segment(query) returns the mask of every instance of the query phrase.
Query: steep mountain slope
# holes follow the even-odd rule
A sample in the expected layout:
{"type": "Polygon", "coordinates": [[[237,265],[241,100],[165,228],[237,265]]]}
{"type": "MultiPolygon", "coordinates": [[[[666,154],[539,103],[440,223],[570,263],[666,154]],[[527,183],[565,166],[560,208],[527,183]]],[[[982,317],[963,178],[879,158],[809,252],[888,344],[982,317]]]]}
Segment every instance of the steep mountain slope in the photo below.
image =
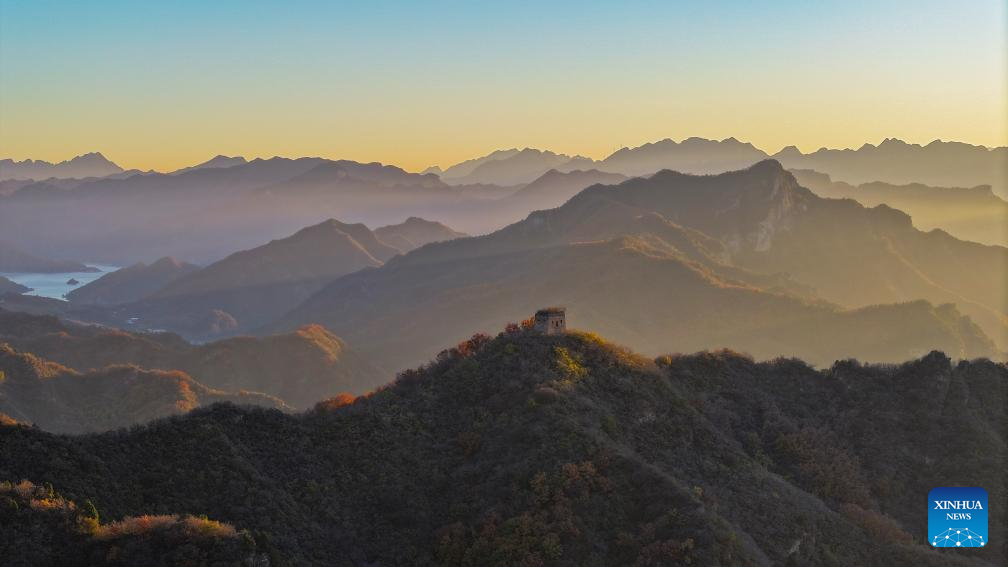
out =
{"type": "Polygon", "coordinates": [[[894,185],[880,182],[866,183],[856,186],[844,182],[832,181],[829,175],[809,170],[791,170],[798,182],[822,197],[841,199],[853,199],[867,207],[873,207],[883,204],[910,214],[915,227],[924,230],[942,229],[960,239],[1008,247],[1008,202],[994,194],[989,185],[968,188],[950,187],[936,187],[920,184],[894,185]]]}
{"type": "MultiPolygon", "coordinates": [[[[985,361],[951,363],[940,352],[900,366],[873,367],[847,361],[819,373],[796,359],[760,363],[726,352],[659,358],[655,363],[583,333],[549,337],[514,330],[495,339],[473,337],[426,367],[403,374],[396,384],[365,398],[333,400],[302,416],[219,405],[122,433],[66,438],[15,425],[0,426],[0,478],[46,478],[75,501],[91,500],[105,518],[115,519],[155,508],[160,513],[204,514],[252,530],[278,559],[299,565],[364,564],[549,564],[553,565],[788,564],[994,565],[1005,560],[1003,545],[957,555],[924,546],[926,516],[920,512],[927,491],[954,476],[960,483],[987,488],[992,503],[1004,500],[1004,440],[1000,435],[1008,368],[985,361]],[[947,458],[948,445],[967,444],[954,461],[947,458]]],[[[1004,532],[1005,512],[991,509],[991,534],[1004,532]]]]}
{"type": "Polygon", "coordinates": [[[342,278],[267,329],[286,330],[310,322],[321,322],[367,353],[382,352],[387,363],[415,364],[426,352],[458,339],[465,323],[481,326],[548,304],[568,304],[584,326],[651,352],[653,347],[685,339],[684,350],[728,346],[761,356],[796,355],[820,364],[851,356],[880,360],[900,360],[938,348],[964,356],[993,356],[1007,344],[1002,282],[1008,275],[1008,250],[959,241],[941,232],[918,232],[903,213],[884,207],[868,210],[853,202],[822,199],[802,187],[775,161],[766,161],[747,169],[715,176],[692,176],[668,171],[613,186],[591,186],[555,210],[542,211],[490,235],[432,245],[393,260],[381,269],[342,278]],[[866,317],[892,335],[873,346],[852,325],[866,317]],[[834,306],[815,304],[816,297],[859,310],[845,315],[834,306]],[[999,350],[960,312],[967,314],[1001,344],[999,350]],[[725,289],[748,289],[729,302],[725,289]],[[613,240],[609,243],[570,247],[571,243],[613,240]],[[905,324],[920,321],[920,335],[905,324]],[[938,308],[916,301],[923,298],[936,305],[956,304],[938,308]],[[744,314],[733,319],[726,304],[744,314]],[[850,286],[852,279],[866,284],[850,286]]]}
{"type": "Polygon", "coordinates": [[[702,174],[712,174],[745,168],[768,157],[766,153],[747,143],[740,142],[734,138],[728,138],[720,141],[691,137],[678,143],[670,139],[667,139],[633,148],[622,148],[594,166],[603,171],[619,173],[630,176],[650,175],[665,168],[687,173],[702,174]]]}
{"type": "Polygon", "coordinates": [[[0,276],[0,296],[10,293],[15,294],[21,294],[32,290],[30,287],[24,286],[5,277],[0,276]]]}
{"type": "Polygon", "coordinates": [[[416,217],[411,217],[399,224],[386,226],[375,229],[374,234],[381,241],[403,252],[407,252],[430,243],[446,241],[469,236],[463,233],[458,232],[439,222],[431,221],[416,217]]]}
{"type": "Polygon", "coordinates": [[[607,173],[593,169],[584,171],[580,170],[562,172],[553,168],[506,199],[506,205],[515,206],[524,211],[531,211],[558,207],[585,188],[595,184],[615,184],[626,180],[626,176],[616,173],[607,173]]]}
{"type": "Polygon", "coordinates": [[[224,401],[278,408],[287,408],[281,400],[262,394],[243,392],[225,392],[208,388],[180,371],[144,370],[134,366],[111,366],[82,373],[38,358],[31,354],[16,351],[6,344],[0,343],[0,411],[21,422],[34,424],[47,431],[58,433],[81,433],[114,429],[147,422],[157,418],[187,412],[198,406],[224,401]]]}
{"type": "Polygon", "coordinates": [[[765,161],[747,170],[713,177],[691,177],[664,171],[649,179],[628,181],[617,190],[600,189],[580,195],[585,199],[601,198],[646,211],[655,211],[725,242],[735,265],[763,272],[786,272],[798,281],[813,286],[821,297],[848,306],[926,299],[935,303],[954,302],[962,312],[974,318],[1003,349],[1008,343],[1008,328],[1005,324],[1008,302],[1001,283],[1008,277],[1008,248],[964,242],[939,231],[925,233],[915,229],[907,215],[884,206],[867,209],[851,201],[821,199],[802,187],[775,161],[765,161]],[[860,282],[857,287],[847,284],[851,280],[860,282]]]}
{"type": "Polygon", "coordinates": [[[287,334],[259,338],[239,337],[198,345],[191,345],[175,335],[165,333],[145,334],[70,324],[51,317],[0,311],[0,341],[81,372],[113,365],[134,365],[140,367],[182,371],[209,387],[220,390],[264,392],[281,399],[290,406],[305,408],[319,400],[343,392],[363,393],[385,383],[390,375],[382,373],[335,335],[318,326],[307,326],[287,334]]]}
{"type": "Polygon", "coordinates": [[[1008,147],[989,148],[957,142],[936,140],[926,145],[910,144],[894,138],[887,138],[878,145],[865,144],[856,150],[848,149],[840,150],[823,148],[805,155],[791,145],[773,156],[790,169],[811,169],[831,175],[834,179],[856,184],[878,181],[896,184],[920,183],[948,187],[972,187],[980,185],[991,185],[995,194],[1008,199],[1008,147]]]}
{"type": "Polygon", "coordinates": [[[30,254],[8,243],[0,241],[0,272],[56,273],[65,272],[94,272],[99,270],[74,261],[54,260],[30,254]]]}
{"type": "Polygon", "coordinates": [[[235,253],[202,269],[174,281],[137,303],[122,308],[123,316],[146,328],[162,328],[197,337],[234,335],[259,326],[287,311],[339,276],[368,267],[377,266],[400,251],[379,241],[367,227],[361,224],[348,225],[332,219],[301,230],[289,237],[277,240],[253,249],[235,253]]]}
{"type": "MultiPolygon", "coordinates": [[[[719,273],[704,248],[709,242],[666,223],[670,237],[654,236],[659,230],[648,227],[641,238],[622,237],[603,242],[493,251],[447,260],[421,262],[417,252],[394,260],[381,269],[364,271],[340,278],[283,318],[272,330],[283,330],[311,322],[321,323],[391,370],[420,363],[428,352],[441,349],[473,329],[492,329],[498,321],[520,319],[543,305],[566,305],[576,326],[602,333],[653,354],[672,345],[683,352],[728,346],[761,357],[800,356],[821,365],[852,356],[878,361],[899,361],[940,347],[963,357],[994,356],[993,346],[980,330],[950,306],[936,308],[924,302],[847,311],[794,296],[764,291],[772,282],[741,271],[719,273]],[[763,284],[759,288],[738,278],[763,284]]],[[[786,294],[793,284],[780,280],[781,291],[786,294]]],[[[457,250],[477,238],[458,242],[457,250]]],[[[419,250],[437,252],[438,244],[419,250]]],[[[593,221],[592,226],[610,225],[593,221]]]]}
{"type": "Polygon", "coordinates": [[[139,300],[180,278],[196,271],[200,267],[165,256],[149,265],[141,262],[104,275],[96,280],[75,289],[67,294],[67,300],[79,304],[106,305],[118,305],[139,300]]]}
{"type": "Polygon", "coordinates": [[[1008,276],[1008,248],[961,241],[941,231],[922,232],[914,228],[908,215],[885,206],[868,209],[850,200],[821,199],[800,184],[774,160],[766,160],[744,170],[713,176],[694,176],[663,170],[649,178],[635,178],[615,186],[592,186],[576,196],[559,209],[532,214],[528,219],[483,238],[445,243],[412,253],[404,261],[418,263],[456,259],[555,243],[558,234],[580,234],[582,240],[612,237],[613,219],[629,219],[654,213],[721,242],[724,247],[723,262],[762,274],[787,273],[796,281],[812,287],[821,298],[850,307],[925,299],[935,303],[955,303],[959,310],[973,318],[1003,349],[1008,348],[1008,302],[1002,285],[1008,276]]]}
{"type": "Polygon", "coordinates": [[[102,177],[123,172],[122,168],[108,160],[100,153],[94,152],[75,157],[69,160],[57,163],[29,159],[20,162],[9,159],[0,159],[0,180],[11,179],[30,179],[39,180],[51,178],[75,178],[102,177]]]}

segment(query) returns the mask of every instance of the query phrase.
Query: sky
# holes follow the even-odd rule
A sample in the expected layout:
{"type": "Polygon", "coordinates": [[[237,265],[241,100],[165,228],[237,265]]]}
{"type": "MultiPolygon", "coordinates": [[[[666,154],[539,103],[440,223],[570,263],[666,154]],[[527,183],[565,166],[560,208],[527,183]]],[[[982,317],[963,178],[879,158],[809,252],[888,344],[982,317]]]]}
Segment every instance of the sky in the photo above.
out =
{"type": "Polygon", "coordinates": [[[173,170],[220,154],[252,157],[313,156],[393,163],[409,170],[448,165],[502,148],[531,147],[601,158],[619,148],[664,139],[736,137],[772,153],[789,144],[808,152],[823,147],[854,147],[892,137],[922,144],[939,138],[993,146],[1008,145],[1008,14],[1003,0],[703,2],[377,2],[187,2],[63,2],[0,0],[0,158],[61,160],[96,150],[126,168],[173,170]]]}

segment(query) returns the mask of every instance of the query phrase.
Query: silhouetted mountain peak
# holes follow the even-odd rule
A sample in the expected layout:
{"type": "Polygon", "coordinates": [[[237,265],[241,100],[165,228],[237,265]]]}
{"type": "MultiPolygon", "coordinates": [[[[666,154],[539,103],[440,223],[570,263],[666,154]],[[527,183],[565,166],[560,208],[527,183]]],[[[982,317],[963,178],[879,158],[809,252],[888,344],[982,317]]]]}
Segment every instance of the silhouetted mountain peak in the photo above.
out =
{"type": "Polygon", "coordinates": [[[833,180],[857,185],[875,182],[881,182],[900,185],[919,184],[942,187],[973,187],[979,185],[991,185],[994,193],[1003,197],[1008,194],[1008,147],[989,148],[957,142],[934,140],[924,146],[888,136],[877,145],[866,143],[855,149],[831,149],[824,147],[807,154],[780,151],[775,157],[781,159],[786,167],[793,169],[807,169],[830,174],[833,180]]]}
{"type": "Polygon", "coordinates": [[[649,175],[655,172],[667,169],[696,174],[700,173],[705,174],[720,173],[747,167],[769,156],[749,143],[744,143],[734,138],[727,138],[721,141],[689,136],[680,143],[670,139],[666,139],[632,148],[623,148],[604,159],[600,164],[599,169],[634,176],[649,175]]]}
{"type": "Polygon", "coordinates": [[[367,230],[366,226],[360,223],[350,224],[344,223],[333,218],[330,218],[320,223],[306,227],[298,231],[290,238],[295,239],[313,237],[330,234],[338,232],[345,233],[349,230],[358,230],[363,229],[367,230]]]}
{"type": "Polygon", "coordinates": [[[179,174],[192,171],[204,169],[211,169],[226,168],[249,163],[244,157],[240,156],[231,157],[218,154],[209,160],[199,164],[174,171],[173,174],[179,174]]]}
{"type": "Polygon", "coordinates": [[[61,162],[53,163],[42,160],[36,160],[28,159],[20,162],[9,159],[0,159],[0,179],[26,179],[41,180],[53,178],[65,179],[74,178],[102,177],[123,172],[123,168],[112,162],[99,152],[90,152],[61,162]]]}
{"type": "Polygon", "coordinates": [[[878,148],[897,148],[909,146],[911,145],[897,138],[886,138],[879,144],[878,148]]]}
{"type": "Polygon", "coordinates": [[[803,155],[797,147],[793,145],[790,145],[783,148],[772,157],[777,158],[799,157],[803,155]]]}
{"type": "Polygon", "coordinates": [[[69,163],[105,164],[115,165],[100,152],[90,152],[69,160],[69,163]]]}
{"type": "Polygon", "coordinates": [[[149,266],[152,268],[177,268],[182,267],[185,263],[175,258],[170,256],[166,256],[159,259],[154,262],[149,266]]]}
{"type": "Polygon", "coordinates": [[[417,248],[433,242],[440,242],[468,236],[464,233],[458,232],[439,222],[411,216],[401,224],[384,226],[376,229],[373,234],[382,242],[398,249],[405,253],[417,248]]]}
{"type": "Polygon", "coordinates": [[[781,163],[775,159],[765,159],[751,166],[749,169],[754,172],[781,173],[786,173],[781,163]]]}

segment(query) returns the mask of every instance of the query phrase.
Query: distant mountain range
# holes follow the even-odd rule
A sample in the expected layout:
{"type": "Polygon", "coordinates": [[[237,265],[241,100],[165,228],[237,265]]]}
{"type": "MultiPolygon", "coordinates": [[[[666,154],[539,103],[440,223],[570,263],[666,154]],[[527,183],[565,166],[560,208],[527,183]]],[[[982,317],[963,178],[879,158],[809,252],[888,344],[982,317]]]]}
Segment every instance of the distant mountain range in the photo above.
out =
{"type": "Polygon", "coordinates": [[[192,171],[203,169],[226,168],[247,163],[246,159],[240,156],[232,157],[218,155],[205,162],[192,166],[179,169],[170,173],[176,175],[192,171]]]}
{"type": "Polygon", "coordinates": [[[791,170],[800,184],[823,197],[841,199],[853,199],[867,207],[875,207],[883,204],[903,211],[911,216],[914,226],[923,230],[941,229],[961,239],[1008,247],[1008,202],[993,193],[990,184],[970,188],[956,187],[936,187],[920,184],[895,185],[881,182],[864,183],[858,186],[832,180],[829,175],[810,170],[791,170]]]}
{"type": "Polygon", "coordinates": [[[627,179],[625,175],[603,172],[595,169],[561,172],[555,169],[551,169],[504,200],[504,206],[518,207],[525,211],[530,211],[554,208],[561,205],[586,187],[597,184],[610,185],[619,183],[627,179]]]}
{"type": "Polygon", "coordinates": [[[0,241],[0,272],[52,273],[71,272],[98,272],[97,268],[87,266],[81,263],[73,261],[48,259],[28,253],[8,243],[0,241]]]}
{"type": "Polygon", "coordinates": [[[509,185],[528,183],[549,169],[562,171],[593,169],[630,176],[644,176],[666,169],[695,174],[712,174],[744,168],[769,157],[776,159],[789,169],[810,169],[829,174],[836,180],[857,184],[877,181],[898,184],[919,183],[942,186],[972,187],[979,185],[991,185],[996,193],[1008,199],[1008,147],[993,148],[936,140],[926,145],[910,144],[890,137],[878,145],[866,144],[855,150],[820,149],[806,155],[792,145],[773,155],[734,138],[719,141],[693,137],[679,142],[667,139],[633,148],[623,148],[602,160],[567,156],[532,149],[500,151],[447,168],[441,175],[447,183],[475,182],[509,185]]]}
{"type": "Polygon", "coordinates": [[[92,544],[81,543],[72,535],[78,520],[42,521],[58,505],[57,491],[80,505],[95,522],[147,514],[203,513],[251,533],[200,543],[193,537],[232,532],[208,522],[171,541],[154,535],[167,522],[151,517],[122,526],[119,557],[136,558],[142,548],[162,562],[177,556],[192,564],[266,564],[248,548],[258,548],[271,565],[481,565],[504,564],[543,565],[997,565],[1005,563],[1005,547],[997,543],[965,553],[944,553],[921,542],[928,530],[922,495],[953,478],[963,485],[984,487],[990,495],[990,534],[1005,532],[1005,480],[1001,463],[1008,368],[985,360],[954,362],[938,351],[899,365],[874,366],[843,359],[819,371],[792,357],[759,362],[730,351],[644,357],[586,332],[549,337],[517,330],[469,339],[369,396],[327,399],[309,412],[290,416],[274,410],[217,405],[127,430],[71,438],[9,422],[0,424],[0,478],[34,480],[40,487],[0,485],[0,519],[24,545],[0,543],[0,551],[15,564],[68,564],[92,544]],[[23,500],[36,493],[39,504],[23,500]]]}
{"type": "Polygon", "coordinates": [[[141,328],[167,329],[202,339],[240,334],[261,327],[293,308],[337,277],[368,267],[377,267],[394,256],[424,245],[465,236],[442,224],[417,218],[411,218],[400,224],[382,227],[373,232],[362,224],[345,224],[333,219],[305,228],[286,238],[275,240],[256,248],[235,253],[202,269],[165,258],[150,266],[138,265],[109,274],[67,296],[73,305],[116,305],[109,322],[141,328]]]}
{"type": "MultiPolygon", "coordinates": [[[[0,238],[42,257],[57,249],[65,256],[116,265],[130,265],[142,259],[176,255],[204,264],[331,217],[380,227],[410,217],[435,218],[467,234],[486,234],[522,219],[535,209],[555,207],[591,183],[615,183],[622,177],[648,176],[665,169],[698,174],[714,174],[745,168],[767,158],[766,152],[733,138],[717,141],[691,137],[682,141],[665,140],[617,151],[601,161],[528,148],[503,150],[441,170],[433,167],[420,175],[389,165],[317,158],[246,160],[240,157],[218,156],[202,164],[169,173],[122,172],[102,178],[0,181],[0,238]]],[[[1008,168],[1005,148],[990,149],[952,142],[935,142],[921,147],[890,139],[877,146],[868,144],[857,150],[820,150],[807,155],[789,147],[775,155],[787,168],[812,168],[840,182],[926,183],[945,186],[991,185],[994,195],[1007,196],[1002,172],[1008,168]]],[[[949,216],[933,225],[960,235],[965,222],[949,216]]],[[[907,203],[891,193],[894,208],[907,203]]],[[[922,218],[921,227],[933,226],[922,218]]]]}
{"type": "MultiPolygon", "coordinates": [[[[815,170],[831,175],[834,179],[855,185],[875,181],[897,184],[917,183],[940,186],[971,187],[990,184],[996,193],[1008,199],[1008,147],[990,148],[958,142],[935,140],[925,145],[907,143],[895,138],[887,138],[877,145],[866,143],[856,149],[820,149],[807,154],[790,145],[773,155],[732,137],[718,141],[691,136],[680,142],[666,139],[632,148],[623,147],[602,160],[562,154],[532,148],[500,150],[444,168],[430,167],[419,175],[432,175],[452,185],[480,184],[510,186],[527,184],[553,168],[562,172],[593,169],[630,176],[650,175],[664,169],[700,174],[720,173],[743,168],[770,157],[779,160],[786,168],[815,170]]],[[[0,159],[0,180],[34,180],[105,177],[126,172],[96,151],[56,164],[43,161],[0,159]]],[[[173,171],[168,175],[179,175],[203,169],[224,169],[249,163],[244,157],[218,155],[203,163],[173,171]]],[[[321,163],[331,161],[311,158],[321,163]]],[[[337,161],[347,165],[355,162],[337,161]]]]}
{"type": "Polygon", "coordinates": [[[591,186],[557,209],[533,213],[526,220],[489,235],[432,245],[392,260],[380,268],[339,278],[268,329],[283,330],[309,322],[321,322],[366,352],[378,353],[396,368],[418,363],[426,353],[457,339],[465,328],[485,328],[503,319],[519,317],[542,304],[567,304],[577,324],[651,352],[673,343],[687,351],[726,345],[758,356],[795,355],[821,364],[850,356],[879,360],[902,360],[931,348],[943,348],[963,356],[994,356],[1008,342],[1004,317],[1008,311],[1000,284],[1006,274],[989,272],[1008,265],[1008,249],[962,242],[942,233],[923,233],[913,228],[907,216],[886,207],[867,209],[851,201],[823,200],[801,186],[775,161],[764,161],[750,168],[717,176],[691,176],[668,171],[613,186],[591,186]],[[982,330],[959,312],[967,313],[1002,346],[996,348],[982,330]],[[950,305],[935,307],[919,299],[950,305]],[[864,285],[846,285],[852,279],[864,285]]]}
{"type": "Polygon", "coordinates": [[[365,219],[370,226],[392,225],[410,217],[458,219],[470,227],[493,226],[519,219],[528,211],[501,213],[492,205],[500,188],[476,186],[447,186],[434,175],[420,175],[389,166],[307,158],[295,160],[275,158],[226,167],[204,168],[177,174],[143,174],[120,179],[106,178],[63,187],[47,181],[22,186],[9,196],[0,197],[0,239],[8,238],[33,252],[58,249],[75,256],[115,265],[130,265],[143,258],[168,256],[181,257],[200,263],[211,263],[234,251],[250,248],[264,241],[288,235],[299,229],[327,218],[326,212],[338,212],[341,218],[365,219]],[[46,223],[34,222],[45,217],[46,223]]]}
{"type": "Polygon", "coordinates": [[[767,154],[748,143],[743,143],[732,137],[719,141],[693,137],[684,140],[680,143],[667,139],[633,148],[622,148],[598,163],[598,168],[604,171],[616,172],[634,176],[649,175],[661,170],[669,169],[685,173],[700,174],[712,174],[741,169],[767,158],[767,154]]]}
{"type": "MultiPolygon", "coordinates": [[[[506,152],[496,152],[484,158],[469,172],[461,177],[452,177],[442,174],[442,178],[453,184],[492,184],[506,186],[527,183],[553,169],[562,168],[566,171],[591,168],[594,160],[580,156],[572,156],[534,149],[527,148],[514,153],[506,152]]],[[[454,166],[446,171],[451,171],[458,166],[454,166]]]]}
{"type": "MultiPolygon", "coordinates": [[[[624,176],[599,171],[547,172],[532,184],[507,196],[466,201],[466,205],[509,215],[540,206],[560,208],[533,213],[521,222],[482,237],[464,238],[447,226],[416,220],[377,229],[330,220],[268,244],[232,255],[105,312],[85,312],[86,300],[42,311],[122,326],[170,330],[200,341],[250,332],[291,331],[304,324],[323,323],[369,356],[382,359],[390,371],[412,364],[472,328],[523,315],[541,303],[570,304],[586,326],[651,352],[673,342],[691,350],[727,345],[767,357],[786,352],[822,364],[848,355],[876,360],[903,360],[936,347],[960,356],[998,356],[1008,349],[1005,297],[999,284],[1008,269],[1008,249],[964,242],[940,231],[920,232],[906,214],[883,205],[868,209],[852,201],[820,198],[805,188],[775,160],[765,160],[749,168],[719,175],[694,176],[669,171],[619,182],[624,176]],[[633,288],[649,278],[666,283],[642,294],[633,288]],[[744,326],[726,310],[721,319],[710,314],[729,305],[748,322],[744,326]],[[859,328],[868,321],[885,336],[873,336],[859,328]],[[610,286],[583,285],[601,278],[610,286]],[[846,285],[852,277],[865,285],[846,285]]],[[[418,201],[457,191],[429,175],[411,174],[386,166],[306,160],[254,161],[227,168],[199,170],[176,176],[142,177],[139,184],[117,189],[111,182],[71,190],[107,195],[110,208],[135,198],[201,202],[196,185],[173,181],[195,176],[225,195],[314,195],[323,202],[360,194],[387,204],[419,194],[418,201]],[[268,182],[279,178],[301,180],[292,184],[268,182]]],[[[286,198],[261,212],[282,217],[286,198]]],[[[44,208],[52,201],[29,201],[44,208]]]]}
{"type": "Polygon", "coordinates": [[[469,236],[463,233],[454,230],[444,224],[415,217],[411,217],[402,223],[375,228],[374,234],[380,241],[394,247],[403,253],[407,252],[431,243],[446,241],[469,236]]]}
{"type": "Polygon", "coordinates": [[[350,225],[330,220],[301,230],[289,237],[272,241],[262,246],[233,254],[202,269],[176,279],[138,302],[121,308],[123,313],[148,328],[166,328],[202,338],[237,334],[262,325],[292,308],[337,277],[367,267],[377,267],[401,251],[379,241],[364,224],[350,225]]]}
{"type": "Polygon", "coordinates": [[[565,172],[591,169],[628,176],[650,175],[664,168],[693,173],[717,173],[746,167],[769,156],[748,143],[742,143],[733,138],[717,141],[698,138],[689,138],[680,143],[668,139],[634,148],[622,148],[603,160],[598,161],[580,156],[572,156],[534,149],[500,151],[447,168],[440,176],[445,182],[454,184],[469,183],[481,183],[503,185],[516,185],[529,183],[550,170],[565,172]]]}
{"type": "Polygon", "coordinates": [[[991,148],[951,141],[947,142],[936,140],[926,145],[910,144],[894,138],[887,138],[878,145],[865,144],[856,150],[847,149],[841,150],[823,148],[805,155],[792,146],[785,148],[773,156],[787,168],[810,169],[829,174],[835,180],[856,184],[878,181],[894,184],[920,183],[934,186],[968,187],[991,185],[995,193],[1008,199],[1008,147],[991,148]]]}
{"type": "Polygon", "coordinates": [[[123,168],[110,161],[100,153],[94,152],[75,157],[75,158],[54,164],[46,161],[34,160],[15,161],[11,159],[0,159],[0,180],[15,179],[23,179],[40,180],[52,178],[74,178],[103,177],[123,172],[123,168]]]}

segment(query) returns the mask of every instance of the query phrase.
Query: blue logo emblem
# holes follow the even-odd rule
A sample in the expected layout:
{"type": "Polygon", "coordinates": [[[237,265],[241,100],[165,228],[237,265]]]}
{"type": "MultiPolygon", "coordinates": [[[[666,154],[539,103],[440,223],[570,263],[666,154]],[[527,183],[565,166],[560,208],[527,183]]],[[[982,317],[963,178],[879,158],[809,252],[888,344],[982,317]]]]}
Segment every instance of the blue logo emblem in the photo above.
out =
{"type": "Polygon", "coordinates": [[[929,494],[928,533],[928,542],[934,547],[985,547],[988,542],[988,494],[985,489],[977,487],[939,487],[931,490],[929,494]]]}

